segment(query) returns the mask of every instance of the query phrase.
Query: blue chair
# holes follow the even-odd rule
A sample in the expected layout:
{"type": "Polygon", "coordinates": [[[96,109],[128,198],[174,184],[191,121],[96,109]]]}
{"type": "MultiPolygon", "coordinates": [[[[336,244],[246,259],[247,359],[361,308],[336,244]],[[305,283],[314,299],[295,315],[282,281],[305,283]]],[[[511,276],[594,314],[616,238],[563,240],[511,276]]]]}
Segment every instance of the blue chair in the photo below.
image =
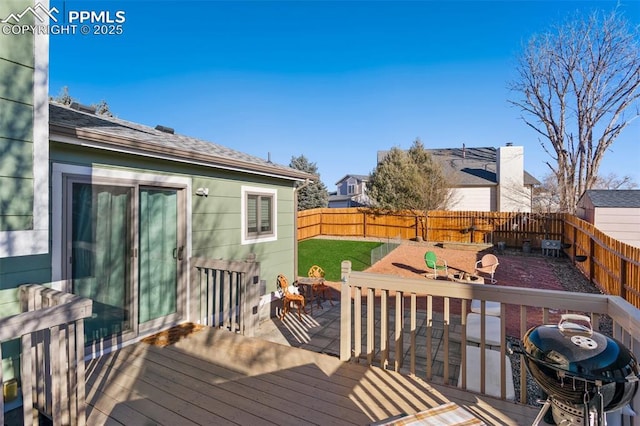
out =
{"type": "MultiPolygon", "coordinates": [[[[433,270],[433,278],[437,279],[438,275],[438,271],[444,270],[446,276],[448,276],[448,269],[446,260],[438,259],[435,252],[429,251],[426,252],[424,257],[427,268],[433,270]]],[[[429,277],[429,273],[427,273],[427,277],[429,277]]]]}

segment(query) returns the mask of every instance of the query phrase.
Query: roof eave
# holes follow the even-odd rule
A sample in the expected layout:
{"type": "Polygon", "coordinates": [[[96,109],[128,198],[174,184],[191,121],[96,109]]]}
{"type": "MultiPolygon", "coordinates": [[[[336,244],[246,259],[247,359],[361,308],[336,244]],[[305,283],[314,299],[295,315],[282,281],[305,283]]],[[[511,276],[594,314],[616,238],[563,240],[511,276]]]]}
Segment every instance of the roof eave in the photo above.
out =
{"type": "Polygon", "coordinates": [[[50,124],[50,134],[64,137],[60,142],[86,146],[126,153],[193,164],[266,176],[282,178],[295,181],[316,180],[317,176],[302,171],[290,170],[284,170],[280,168],[212,155],[189,150],[181,150],[150,143],[133,138],[129,138],[118,135],[108,134],[92,129],[78,128],[56,124],[50,124]]]}

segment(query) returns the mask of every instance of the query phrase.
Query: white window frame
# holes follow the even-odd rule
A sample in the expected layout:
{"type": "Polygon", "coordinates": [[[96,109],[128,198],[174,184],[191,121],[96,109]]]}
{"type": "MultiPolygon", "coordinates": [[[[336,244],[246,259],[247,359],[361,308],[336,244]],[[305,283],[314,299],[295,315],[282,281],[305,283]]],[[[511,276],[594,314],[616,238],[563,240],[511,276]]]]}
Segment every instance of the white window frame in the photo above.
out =
{"type": "Polygon", "coordinates": [[[241,212],[240,216],[241,240],[241,245],[275,241],[277,240],[277,190],[273,189],[249,186],[241,186],[241,212]],[[248,207],[247,203],[249,195],[253,195],[266,196],[272,198],[271,212],[272,220],[272,233],[261,235],[249,235],[248,230],[248,207]]]}

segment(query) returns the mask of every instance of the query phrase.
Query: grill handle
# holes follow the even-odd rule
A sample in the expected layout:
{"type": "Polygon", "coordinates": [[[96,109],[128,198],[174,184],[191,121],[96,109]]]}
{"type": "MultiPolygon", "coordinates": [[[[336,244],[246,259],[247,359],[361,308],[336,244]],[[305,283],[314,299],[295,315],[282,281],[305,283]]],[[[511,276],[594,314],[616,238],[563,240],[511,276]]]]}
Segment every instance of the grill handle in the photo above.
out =
{"type": "Polygon", "coordinates": [[[585,315],[575,314],[563,314],[558,324],[558,329],[562,332],[573,332],[577,331],[575,327],[580,327],[581,331],[587,331],[591,335],[593,334],[593,330],[590,317],[585,315]],[[587,324],[588,328],[582,325],[575,322],[575,321],[579,321],[587,324]]]}

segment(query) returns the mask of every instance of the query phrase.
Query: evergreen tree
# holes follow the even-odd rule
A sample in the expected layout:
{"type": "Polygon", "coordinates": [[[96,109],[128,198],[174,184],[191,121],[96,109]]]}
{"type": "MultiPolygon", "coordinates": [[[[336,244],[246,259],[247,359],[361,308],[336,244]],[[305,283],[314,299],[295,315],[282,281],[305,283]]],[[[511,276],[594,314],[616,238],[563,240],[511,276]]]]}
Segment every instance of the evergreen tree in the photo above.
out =
{"type": "Polygon", "coordinates": [[[449,205],[450,196],[449,183],[442,168],[426,150],[420,140],[416,140],[409,150],[405,151],[395,147],[390,150],[386,158],[375,168],[370,177],[368,187],[370,197],[373,201],[375,207],[387,210],[409,210],[422,211],[444,209],[449,205]]]}
{"type": "Polygon", "coordinates": [[[302,188],[298,192],[298,211],[316,208],[328,207],[328,192],[326,186],[321,182],[316,163],[309,162],[309,160],[303,155],[296,157],[292,157],[291,161],[289,165],[290,167],[316,175],[317,179],[312,183],[302,188]]]}

